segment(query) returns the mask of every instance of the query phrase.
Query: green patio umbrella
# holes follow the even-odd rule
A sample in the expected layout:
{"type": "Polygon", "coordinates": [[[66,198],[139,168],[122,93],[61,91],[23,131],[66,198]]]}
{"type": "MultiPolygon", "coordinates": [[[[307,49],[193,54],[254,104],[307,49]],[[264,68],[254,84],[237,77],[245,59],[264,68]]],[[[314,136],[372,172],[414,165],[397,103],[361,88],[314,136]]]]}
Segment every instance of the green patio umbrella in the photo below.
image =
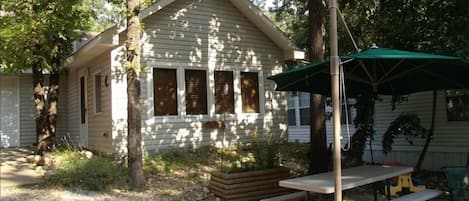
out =
{"type": "MultiPolygon", "coordinates": [[[[469,62],[465,61],[458,57],[454,57],[384,48],[371,48],[361,52],[339,57],[343,66],[345,77],[345,88],[348,96],[352,97],[359,94],[368,94],[403,95],[422,91],[469,88],[469,62]]],[[[329,61],[318,63],[310,63],[267,78],[276,82],[276,90],[281,91],[301,91],[310,92],[327,95],[331,93],[329,61]]]]}
{"type": "MultiPolygon", "coordinates": [[[[416,166],[419,169],[434,130],[434,122],[436,102],[436,90],[455,89],[469,89],[469,62],[459,57],[453,57],[426,53],[406,51],[384,48],[373,47],[364,51],[339,57],[343,68],[347,96],[352,97],[362,94],[404,95],[417,92],[434,90],[433,105],[433,111],[430,132],[418,163],[416,166]]],[[[331,78],[329,65],[329,61],[318,63],[312,63],[297,67],[282,73],[267,78],[276,82],[276,90],[281,91],[300,91],[309,92],[326,95],[331,95],[331,78]]]]}

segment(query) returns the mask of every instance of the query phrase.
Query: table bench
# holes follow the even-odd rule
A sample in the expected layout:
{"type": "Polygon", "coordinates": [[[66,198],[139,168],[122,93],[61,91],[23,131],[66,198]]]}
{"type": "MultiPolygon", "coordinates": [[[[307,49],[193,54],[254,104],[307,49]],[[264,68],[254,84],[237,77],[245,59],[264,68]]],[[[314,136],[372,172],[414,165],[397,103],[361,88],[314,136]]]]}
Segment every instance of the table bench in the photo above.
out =
{"type": "Polygon", "coordinates": [[[438,190],[431,189],[427,189],[422,191],[421,191],[405,195],[404,195],[390,201],[424,201],[437,197],[442,194],[442,192],[438,190]]]}
{"type": "MultiPolygon", "coordinates": [[[[366,165],[362,166],[344,169],[342,171],[342,190],[345,190],[381,181],[414,171],[412,167],[405,167],[383,166],[374,165],[368,166],[366,165]]],[[[330,194],[335,192],[335,178],[333,172],[328,172],[319,174],[283,180],[279,182],[279,187],[289,188],[298,190],[318,193],[323,194],[330,194]]],[[[377,200],[377,192],[375,188],[373,190],[375,201],[377,200]]]]}
{"type": "Polygon", "coordinates": [[[301,191],[299,192],[291,193],[283,195],[273,197],[269,198],[262,199],[259,201],[282,201],[305,200],[305,199],[307,196],[307,192],[303,191],[301,191]]]}
{"type": "Polygon", "coordinates": [[[397,177],[396,183],[391,182],[394,179],[389,179],[385,181],[385,193],[389,196],[397,196],[397,193],[402,191],[405,187],[406,188],[411,192],[417,192],[422,191],[426,189],[425,185],[418,184],[415,180],[417,179],[412,178],[411,173],[406,173],[408,174],[404,174],[397,177]]]}

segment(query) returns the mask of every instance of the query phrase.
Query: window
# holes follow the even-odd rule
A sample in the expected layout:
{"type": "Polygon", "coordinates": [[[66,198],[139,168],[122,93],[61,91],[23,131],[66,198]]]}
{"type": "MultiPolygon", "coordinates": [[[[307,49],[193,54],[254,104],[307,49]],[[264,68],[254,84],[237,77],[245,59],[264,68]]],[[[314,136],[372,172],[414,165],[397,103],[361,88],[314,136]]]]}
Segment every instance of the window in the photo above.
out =
{"type": "Polygon", "coordinates": [[[86,84],[85,77],[81,75],[80,80],[80,116],[81,124],[86,124],[86,84]]]}
{"type": "Polygon", "coordinates": [[[287,99],[288,107],[288,125],[291,126],[296,126],[296,113],[295,100],[298,95],[297,92],[289,92],[288,95],[288,101],[287,99]]]}
{"type": "Polygon", "coordinates": [[[233,77],[233,73],[229,71],[215,71],[214,77],[215,81],[215,110],[216,114],[234,114],[234,98],[233,77]]]}
{"type": "Polygon", "coordinates": [[[207,90],[206,75],[206,71],[202,70],[185,70],[185,82],[186,90],[185,88],[186,102],[186,113],[190,115],[199,114],[207,114],[207,90]]]}
{"type": "Polygon", "coordinates": [[[258,73],[254,72],[241,72],[241,87],[242,109],[243,113],[259,113],[260,110],[259,105],[259,92],[258,77],[258,73]]]}
{"type": "Polygon", "coordinates": [[[101,85],[102,81],[102,77],[100,73],[98,73],[94,75],[94,79],[95,83],[94,82],[95,90],[95,97],[94,101],[95,105],[95,113],[99,113],[102,112],[102,104],[101,99],[102,101],[102,89],[101,85]]]}
{"type": "Polygon", "coordinates": [[[300,124],[303,125],[310,125],[310,95],[309,93],[301,92],[299,94],[299,101],[300,119],[300,124]]]}
{"type": "Polygon", "coordinates": [[[469,95],[468,91],[456,90],[447,90],[446,93],[446,98],[447,120],[449,121],[469,121],[469,95]]]}
{"type": "Polygon", "coordinates": [[[154,93],[154,116],[171,115],[177,115],[177,109],[178,105],[177,96],[177,78],[175,69],[162,69],[154,68],[153,71],[154,93]]]}

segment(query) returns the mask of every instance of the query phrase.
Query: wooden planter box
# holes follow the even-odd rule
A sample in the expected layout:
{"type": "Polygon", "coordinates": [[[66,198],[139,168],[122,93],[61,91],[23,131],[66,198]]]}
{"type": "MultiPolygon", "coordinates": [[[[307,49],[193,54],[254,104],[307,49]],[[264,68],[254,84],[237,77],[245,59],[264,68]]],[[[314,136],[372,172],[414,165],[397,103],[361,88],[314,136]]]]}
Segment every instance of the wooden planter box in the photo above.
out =
{"type": "Polygon", "coordinates": [[[252,201],[287,193],[292,191],[291,189],[281,188],[278,185],[279,180],[287,178],[290,176],[290,169],[283,167],[239,173],[230,173],[212,172],[209,187],[210,191],[220,198],[226,201],[252,201]]]}

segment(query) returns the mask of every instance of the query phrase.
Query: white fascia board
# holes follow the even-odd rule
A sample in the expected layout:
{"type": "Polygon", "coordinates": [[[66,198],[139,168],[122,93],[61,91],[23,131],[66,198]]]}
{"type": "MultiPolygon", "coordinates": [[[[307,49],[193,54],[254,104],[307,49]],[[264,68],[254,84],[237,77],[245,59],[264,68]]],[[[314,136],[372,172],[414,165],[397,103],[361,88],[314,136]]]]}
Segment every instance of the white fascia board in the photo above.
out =
{"type": "Polygon", "coordinates": [[[145,9],[140,12],[140,19],[142,19],[142,20],[151,15],[155,13],[164,8],[175,1],[176,0],[160,0],[159,2],[145,9]]]}
{"type": "Polygon", "coordinates": [[[76,62],[87,53],[92,52],[96,49],[101,45],[108,46],[108,47],[115,46],[119,45],[119,36],[117,28],[117,26],[114,26],[102,32],[89,41],[79,49],[71,56],[67,58],[66,62],[65,67],[73,67],[75,62],[76,62]]]}
{"type": "Polygon", "coordinates": [[[280,31],[274,23],[264,15],[262,11],[261,11],[253,4],[248,0],[230,0],[233,5],[240,11],[278,46],[284,51],[285,59],[289,60],[291,59],[295,59],[295,55],[299,56],[302,54],[295,53],[295,51],[300,52],[298,47],[280,31]]]}

